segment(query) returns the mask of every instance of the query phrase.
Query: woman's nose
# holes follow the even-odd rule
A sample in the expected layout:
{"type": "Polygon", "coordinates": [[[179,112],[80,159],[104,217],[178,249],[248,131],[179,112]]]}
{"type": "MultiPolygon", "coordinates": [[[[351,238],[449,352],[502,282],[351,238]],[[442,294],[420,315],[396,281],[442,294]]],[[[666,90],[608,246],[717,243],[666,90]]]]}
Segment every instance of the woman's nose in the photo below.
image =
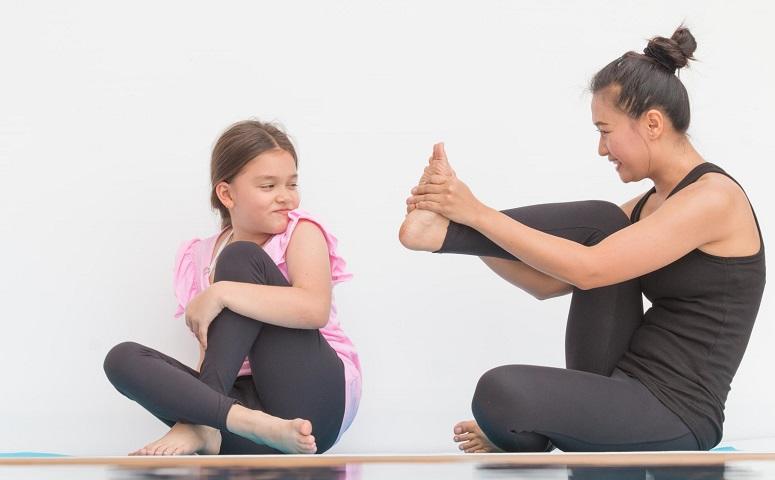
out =
{"type": "Polygon", "coordinates": [[[601,156],[608,156],[609,152],[606,145],[604,140],[601,135],[601,137],[599,140],[598,150],[598,154],[601,156]]]}

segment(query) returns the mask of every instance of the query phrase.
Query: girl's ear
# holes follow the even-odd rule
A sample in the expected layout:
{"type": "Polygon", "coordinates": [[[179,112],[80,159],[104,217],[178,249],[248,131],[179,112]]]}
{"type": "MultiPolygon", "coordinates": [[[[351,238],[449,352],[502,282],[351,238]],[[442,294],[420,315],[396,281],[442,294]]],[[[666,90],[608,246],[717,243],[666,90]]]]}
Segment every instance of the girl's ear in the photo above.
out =
{"type": "Polygon", "coordinates": [[[231,187],[228,182],[222,181],[216,185],[215,190],[217,196],[223,205],[228,209],[234,208],[234,201],[232,195],[231,187]]]}

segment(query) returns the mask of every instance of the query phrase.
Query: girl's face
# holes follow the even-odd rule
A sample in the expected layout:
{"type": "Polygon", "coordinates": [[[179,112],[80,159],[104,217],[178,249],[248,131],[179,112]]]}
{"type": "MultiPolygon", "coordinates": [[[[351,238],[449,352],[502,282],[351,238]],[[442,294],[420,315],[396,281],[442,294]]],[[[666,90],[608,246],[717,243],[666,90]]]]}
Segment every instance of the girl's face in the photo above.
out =
{"type": "Polygon", "coordinates": [[[621,179],[624,183],[642,180],[648,176],[650,165],[650,156],[649,147],[646,141],[648,131],[644,127],[644,121],[633,119],[614,105],[612,100],[618,93],[607,89],[593,95],[592,104],[592,119],[600,134],[598,149],[599,155],[607,157],[614,166],[621,179]]]}
{"type": "Polygon", "coordinates": [[[254,233],[276,234],[284,232],[289,222],[288,211],[298,208],[300,200],[297,188],[298,173],[292,154],[278,148],[260,154],[246,164],[228,186],[232,205],[226,205],[230,212],[232,223],[235,227],[254,233]]]}

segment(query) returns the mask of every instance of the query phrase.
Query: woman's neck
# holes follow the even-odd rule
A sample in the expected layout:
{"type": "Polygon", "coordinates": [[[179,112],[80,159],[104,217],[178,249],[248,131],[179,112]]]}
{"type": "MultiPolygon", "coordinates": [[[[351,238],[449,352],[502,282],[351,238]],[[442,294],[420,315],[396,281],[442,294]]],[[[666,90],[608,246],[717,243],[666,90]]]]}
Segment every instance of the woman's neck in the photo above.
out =
{"type": "Polygon", "coordinates": [[[656,167],[650,172],[649,177],[654,183],[657,197],[664,200],[683,178],[694,168],[705,161],[694,148],[688,140],[684,140],[676,143],[674,147],[669,149],[654,162],[656,167]]]}

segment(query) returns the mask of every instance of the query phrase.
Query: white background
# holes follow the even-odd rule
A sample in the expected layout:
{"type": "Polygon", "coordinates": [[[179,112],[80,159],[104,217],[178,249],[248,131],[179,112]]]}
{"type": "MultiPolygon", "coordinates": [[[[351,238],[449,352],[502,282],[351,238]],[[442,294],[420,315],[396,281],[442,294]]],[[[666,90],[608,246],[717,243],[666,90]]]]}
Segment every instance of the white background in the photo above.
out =
{"type": "MultiPolygon", "coordinates": [[[[232,122],[250,117],[281,122],[297,143],[304,208],[316,213],[340,239],[340,249],[356,278],[336,290],[341,322],[360,350],[365,379],[360,415],[334,452],[451,452],[452,423],[470,417],[470,400],[477,378],[487,369],[507,362],[563,366],[564,322],[570,297],[541,302],[495,278],[476,258],[422,254],[404,250],[396,240],[408,190],[416,181],[435,141],[445,140],[452,165],[482,201],[498,208],[557,201],[603,199],[620,203],[650,188],[651,184],[622,184],[607,160],[596,155],[597,134],[590,120],[588,81],[597,70],[629,49],[641,51],[650,35],[668,35],[684,19],[698,40],[697,62],[681,74],[693,102],[692,140],[705,158],[725,168],[743,184],[758,212],[766,240],[775,230],[772,219],[774,70],[770,35],[775,14],[772,2],[675,1],[373,2],[18,2],[3,5],[0,14],[0,212],[3,228],[0,292],[3,333],[0,354],[0,451],[33,450],[77,454],[122,454],[164,434],[165,426],[114,390],[103,375],[102,359],[113,344],[131,339],[162,350],[193,365],[197,349],[181,320],[173,320],[172,262],[180,241],[214,234],[219,222],[209,207],[209,152],[217,136],[232,122]]],[[[766,291],[757,324],[727,403],[726,441],[775,436],[773,300],[766,291]]]]}

